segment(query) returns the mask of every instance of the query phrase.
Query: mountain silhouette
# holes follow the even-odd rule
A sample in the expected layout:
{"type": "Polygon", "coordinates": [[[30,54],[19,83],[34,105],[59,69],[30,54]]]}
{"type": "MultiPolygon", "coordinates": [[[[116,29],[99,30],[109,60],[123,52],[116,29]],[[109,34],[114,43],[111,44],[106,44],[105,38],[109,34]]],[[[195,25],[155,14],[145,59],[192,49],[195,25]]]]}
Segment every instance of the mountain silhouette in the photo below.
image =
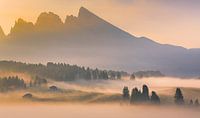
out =
{"type": "Polygon", "coordinates": [[[28,22],[22,19],[18,19],[15,23],[10,32],[6,37],[4,42],[0,44],[0,55],[2,59],[32,62],[45,62],[49,61],[60,62],[64,62],[68,63],[101,68],[105,69],[124,70],[130,72],[142,70],[158,70],[166,75],[177,76],[196,76],[200,74],[200,49],[187,49],[182,47],[165,44],[161,44],[145,37],[136,37],[124,31],[99,17],[85,8],[81,6],[78,16],[68,15],[63,23],[60,17],[52,12],[42,12],[35,23],[28,22]]]}
{"type": "Polygon", "coordinates": [[[15,20],[15,24],[13,28],[12,26],[9,36],[13,37],[26,36],[24,35],[29,36],[29,34],[34,32],[34,24],[30,22],[28,22],[20,18],[16,21],[15,20]]]}
{"type": "Polygon", "coordinates": [[[45,12],[44,12],[40,14],[36,22],[35,26],[38,31],[53,31],[59,29],[63,26],[63,23],[60,17],[52,12],[47,13],[45,12]]]}

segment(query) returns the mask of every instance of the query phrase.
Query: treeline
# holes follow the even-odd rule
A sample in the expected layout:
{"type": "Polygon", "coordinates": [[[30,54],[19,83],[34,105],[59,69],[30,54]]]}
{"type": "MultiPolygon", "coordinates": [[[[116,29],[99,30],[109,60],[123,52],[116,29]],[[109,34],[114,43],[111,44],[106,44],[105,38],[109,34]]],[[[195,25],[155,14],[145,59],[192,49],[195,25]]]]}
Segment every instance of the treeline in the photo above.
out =
{"type": "Polygon", "coordinates": [[[0,77],[0,92],[4,92],[14,90],[24,89],[29,88],[36,87],[40,87],[44,85],[47,85],[47,80],[43,78],[37,76],[32,79],[34,80],[31,80],[28,84],[28,82],[26,83],[23,79],[18,77],[19,76],[10,76],[8,77],[0,77]]]}
{"type": "MultiPolygon", "coordinates": [[[[123,89],[122,96],[124,101],[127,102],[127,101],[131,103],[130,104],[147,103],[160,104],[161,102],[160,98],[155,91],[152,91],[151,95],[149,95],[149,90],[148,86],[145,85],[144,84],[141,92],[138,88],[133,88],[130,96],[129,88],[125,86],[123,89]]],[[[192,99],[187,103],[185,102],[183,94],[180,88],[177,88],[174,96],[174,103],[177,105],[184,105],[195,106],[199,106],[200,104],[199,105],[199,100],[197,99],[196,98],[194,102],[192,99]]]]}
{"type": "Polygon", "coordinates": [[[155,77],[164,77],[165,75],[159,71],[140,71],[132,73],[131,78],[132,79],[138,78],[142,78],[155,77]]]}
{"type": "Polygon", "coordinates": [[[21,79],[17,76],[15,77],[6,77],[0,78],[0,91],[2,92],[10,90],[22,89],[26,88],[26,84],[23,79],[21,79]]]}
{"type": "Polygon", "coordinates": [[[19,62],[9,61],[0,61],[0,70],[7,71],[21,72],[25,72],[30,74],[35,75],[42,77],[48,78],[59,81],[71,81],[79,79],[91,80],[104,79],[102,80],[115,79],[121,79],[123,75],[124,76],[126,76],[129,74],[125,72],[115,71],[111,71],[95,69],[88,68],[82,67],[75,65],[71,65],[63,63],[54,63],[50,62],[46,64],[48,65],[38,64],[28,64],[19,62]]]}
{"type": "Polygon", "coordinates": [[[30,81],[29,84],[30,85],[26,85],[31,88],[32,87],[40,87],[44,85],[47,85],[48,81],[45,79],[38,76],[36,76],[33,78],[34,79],[30,81]]]}

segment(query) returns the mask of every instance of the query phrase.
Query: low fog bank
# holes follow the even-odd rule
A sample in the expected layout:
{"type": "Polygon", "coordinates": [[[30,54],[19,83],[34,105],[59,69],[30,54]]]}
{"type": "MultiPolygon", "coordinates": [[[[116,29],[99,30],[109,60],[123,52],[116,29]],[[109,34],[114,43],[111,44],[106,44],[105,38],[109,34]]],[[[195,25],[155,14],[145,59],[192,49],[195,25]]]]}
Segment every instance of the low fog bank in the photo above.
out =
{"type": "Polygon", "coordinates": [[[82,117],[87,118],[139,118],[199,118],[200,114],[199,109],[178,108],[174,107],[166,107],[156,106],[158,107],[150,106],[130,106],[110,105],[74,105],[76,104],[70,105],[71,104],[67,105],[55,105],[57,106],[51,105],[53,106],[49,105],[43,106],[45,105],[39,106],[41,105],[33,106],[0,106],[0,111],[1,117],[6,118],[28,118],[26,117],[33,118],[78,118],[82,117]]]}
{"type": "Polygon", "coordinates": [[[71,82],[51,82],[50,85],[55,85],[61,87],[59,88],[67,89],[71,89],[84,91],[93,92],[112,93],[121,93],[124,86],[128,86],[129,88],[138,87],[136,88],[141,88],[143,84],[145,84],[151,88],[149,89],[156,90],[165,90],[169,88],[174,88],[178,87],[185,88],[200,88],[200,80],[196,79],[191,79],[193,78],[187,79],[176,78],[168,77],[164,77],[160,78],[147,78],[132,80],[125,78],[122,80],[99,80],[85,81],[83,80],[71,82]]]}

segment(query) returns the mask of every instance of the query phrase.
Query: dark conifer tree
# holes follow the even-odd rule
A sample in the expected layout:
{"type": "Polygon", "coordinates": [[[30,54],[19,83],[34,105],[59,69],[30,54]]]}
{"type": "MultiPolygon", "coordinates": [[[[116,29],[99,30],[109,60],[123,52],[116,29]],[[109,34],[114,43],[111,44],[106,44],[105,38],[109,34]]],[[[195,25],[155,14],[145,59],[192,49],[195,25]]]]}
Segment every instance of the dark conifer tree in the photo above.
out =
{"type": "Polygon", "coordinates": [[[30,81],[29,86],[29,87],[33,87],[33,85],[32,81],[30,81]]]}
{"type": "Polygon", "coordinates": [[[194,104],[192,98],[189,103],[190,107],[191,106],[194,104]]]}
{"type": "Polygon", "coordinates": [[[149,87],[148,89],[147,85],[143,85],[142,97],[141,100],[145,102],[148,101],[149,101],[149,87]]]}
{"type": "Polygon", "coordinates": [[[175,103],[179,105],[185,104],[184,103],[184,98],[182,92],[180,88],[178,88],[176,89],[175,98],[175,103]]]}
{"type": "Polygon", "coordinates": [[[152,103],[156,104],[160,104],[160,99],[158,95],[157,95],[155,91],[152,91],[151,100],[152,103]]]}
{"type": "Polygon", "coordinates": [[[128,87],[125,86],[123,89],[123,99],[125,100],[129,100],[130,96],[128,87]]]}
{"type": "Polygon", "coordinates": [[[196,105],[194,106],[199,106],[199,102],[198,99],[196,99],[194,104],[196,105]]]}
{"type": "Polygon", "coordinates": [[[85,79],[87,80],[91,80],[91,72],[89,68],[88,67],[86,71],[86,75],[85,79]]]}
{"type": "Polygon", "coordinates": [[[117,79],[121,79],[121,73],[119,72],[117,72],[117,79]]]}
{"type": "Polygon", "coordinates": [[[133,88],[131,94],[131,98],[130,102],[131,104],[140,102],[141,100],[141,93],[137,88],[133,88]]]}
{"type": "Polygon", "coordinates": [[[135,78],[134,72],[133,74],[131,74],[130,78],[131,80],[135,80],[136,76],[135,78]]]}

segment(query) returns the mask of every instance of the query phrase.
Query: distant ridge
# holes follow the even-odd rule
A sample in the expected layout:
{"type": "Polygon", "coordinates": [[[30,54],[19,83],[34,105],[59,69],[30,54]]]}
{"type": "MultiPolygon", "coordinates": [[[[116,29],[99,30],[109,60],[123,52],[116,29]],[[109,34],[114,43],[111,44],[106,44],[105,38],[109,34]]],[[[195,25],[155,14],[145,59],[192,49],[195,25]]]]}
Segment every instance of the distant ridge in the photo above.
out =
{"type": "MultiPolygon", "coordinates": [[[[52,12],[44,12],[40,14],[35,24],[19,18],[15,23],[8,36],[2,35],[6,40],[0,44],[0,57],[5,60],[12,60],[30,62],[43,62],[45,63],[49,61],[58,62],[64,62],[86,66],[104,68],[102,69],[122,70],[130,72],[150,70],[160,70],[163,74],[173,76],[200,76],[200,49],[188,49],[177,46],[160,44],[152,40],[145,37],[136,37],[128,33],[99,17],[82,6],[79,10],[78,16],[68,15],[63,23],[60,17],[52,12]]],[[[0,29],[0,35],[4,34],[0,29]]]]}

